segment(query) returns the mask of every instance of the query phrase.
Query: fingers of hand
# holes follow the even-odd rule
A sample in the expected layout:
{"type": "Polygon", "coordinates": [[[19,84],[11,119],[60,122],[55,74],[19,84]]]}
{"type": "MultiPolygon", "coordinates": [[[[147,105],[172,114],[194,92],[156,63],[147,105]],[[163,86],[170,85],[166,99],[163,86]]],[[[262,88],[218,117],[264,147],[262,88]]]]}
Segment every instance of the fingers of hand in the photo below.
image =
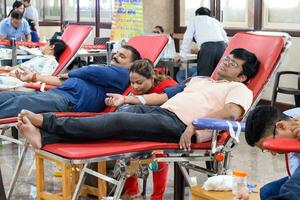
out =
{"type": "Polygon", "coordinates": [[[191,145],[190,138],[185,134],[184,133],[181,137],[180,142],[180,149],[184,149],[186,151],[190,151],[191,149],[191,145]]]}

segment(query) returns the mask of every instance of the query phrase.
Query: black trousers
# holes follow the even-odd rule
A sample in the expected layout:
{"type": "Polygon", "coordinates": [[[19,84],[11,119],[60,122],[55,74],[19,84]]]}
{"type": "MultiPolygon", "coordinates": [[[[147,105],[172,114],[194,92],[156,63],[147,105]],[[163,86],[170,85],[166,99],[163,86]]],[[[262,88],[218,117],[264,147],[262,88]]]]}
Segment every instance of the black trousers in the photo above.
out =
{"type": "Polygon", "coordinates": [[[219,61],[221,59],[224,52],[227,46],[225,42],[221,41],[217,42],[206,42],[202,44],[197,56],[197,75],[200,76],[211,76],[219,61]]]}
{"type": "Polygon", "coordinates": [[[41,130],[42,144],[44,145],[61,141],[64,142],[80,142],[91,141],[101,139],[120,139],[125,140],[148,141],[171,142],[179,142],[180,137],[187,126],[173,113],[165,109],[156,106],[136,105],[134,106],[130,106],[126,111],[105,114],[94,117],[76,118],[57,118],[51,113],[42,114],[44,118],[41,130]]]}

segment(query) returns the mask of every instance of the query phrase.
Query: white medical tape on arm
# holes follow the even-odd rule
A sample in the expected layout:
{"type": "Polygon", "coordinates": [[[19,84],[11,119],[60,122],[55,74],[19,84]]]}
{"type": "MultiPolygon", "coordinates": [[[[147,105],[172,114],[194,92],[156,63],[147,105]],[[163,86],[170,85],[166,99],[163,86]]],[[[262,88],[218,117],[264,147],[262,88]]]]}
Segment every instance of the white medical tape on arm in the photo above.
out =
{"type": "Polygon", "coordinates": [[[146,103],[146,101],[143,96],[136,96],[143,105],[147,104],[146,103]]]}

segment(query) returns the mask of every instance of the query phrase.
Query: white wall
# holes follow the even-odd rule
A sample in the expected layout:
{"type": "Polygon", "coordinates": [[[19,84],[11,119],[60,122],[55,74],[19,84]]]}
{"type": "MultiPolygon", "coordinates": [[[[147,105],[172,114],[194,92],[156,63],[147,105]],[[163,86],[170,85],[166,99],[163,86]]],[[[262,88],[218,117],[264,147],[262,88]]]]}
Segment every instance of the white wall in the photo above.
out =
{"type": "MultiPolygon", "coordinates": [[[[300,71],[300,53],[299,55],[300,49],[300,38],[294,37],[292,39],[292,44],[284,60],[279,69],[279,71],[291,70],[294,71],[300,71]]],[[[292,87],[297,88],[297,80],[296,76],[285,76],[287,77],[283,77],[283,78],[280,85],[286,87],[292,87]]],[[[280,102],[290,104],[294,104],[294,100],[293,96],[289,95],[279,94],[276,102],[280,102]]],[[[263,98],[264,99],[270,100],[272,95],[273,81],[275,80],[272,80],[265,91],[263,98]]]]}

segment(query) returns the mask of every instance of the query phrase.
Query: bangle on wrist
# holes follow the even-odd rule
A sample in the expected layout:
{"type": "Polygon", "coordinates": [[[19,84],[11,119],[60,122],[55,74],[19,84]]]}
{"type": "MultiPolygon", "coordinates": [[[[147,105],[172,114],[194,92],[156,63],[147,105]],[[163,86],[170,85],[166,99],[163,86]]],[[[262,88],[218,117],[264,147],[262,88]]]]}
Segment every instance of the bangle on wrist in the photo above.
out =
{"type": "Polygon", "coordinates": [[[31,82],[36,82],[37,80],[37,73],[33,73],[32,77],[31,82]]]}

